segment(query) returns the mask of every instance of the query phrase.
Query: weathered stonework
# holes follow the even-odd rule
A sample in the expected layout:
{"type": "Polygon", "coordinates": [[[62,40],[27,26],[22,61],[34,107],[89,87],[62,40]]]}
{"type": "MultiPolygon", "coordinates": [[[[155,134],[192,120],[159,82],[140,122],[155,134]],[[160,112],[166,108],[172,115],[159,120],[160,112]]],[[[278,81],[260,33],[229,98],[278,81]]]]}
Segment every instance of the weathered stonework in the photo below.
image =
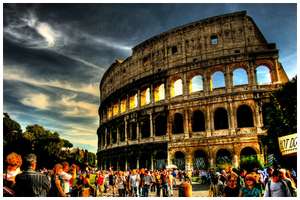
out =
{"type": "Polygon", "coordinates": [[[182,26],[163,33],[147,40],[133,48],[132,56],[123,61],[117,60],[104,74],[100,84],[101,98],[101,104],[99,110],[100,126],[97,132],[98,136],[98,163],[101,168],[106,168],[111,165],[119,169],[143,167],[152,168],[161,167],[161,163],[169,164],[180,160],[184,160],[185,169],[191,169],[199,151],[208,166],[216,166],[218,152],[225,150],[229,153],[233,165],[238,166],[242,150],[249,147],[262,159],[264,153],[260,146],[259,135],[267,134],[263,124],[262,108],[263,104],[269,101],[269,96],[271,92],[281,87],[288,79],[278,59],[278,51],[275,44],[268,43],[252,19],[243,12],[237,12],[220,16],[213,17],[182,26]],[[257,79],[256,68],[263,65],[269,69],[271,80],[270,84],[258,84],[257,79]],[[241,85],[233,85],[233,73],[234,69],[244,69],[247,74],[248,83],[241,85]],[[211,89],[212,75],[217,71],[224,73],[225,87],[211,89]],[[201,75],[203,82],[203,89],[196,92],[190,92],[191,79],[197,75],[201,75]],[[155,102],[155,89],[163,82],[165,90],[165,99],[155,102]],[[172,97],[171,91],[176,80],[182,80],[182,94],[172,97]],[[141,92],[150,87],[150,103],[145,105],[141,106],[142,98],[141,92]],[[130,110],[130,98],[133,94],[137,94],[137,106],[130,110]],[[121,113],[121,102],[124,98],[126,102],[126,111],[121,113]],[[201,111],[197,119],[204,119],[196,122],[193,117],[197,111],[201,111]],[[223,113],[225,109],[225,119],[218,117],[218,112],[223,113]],[[202,126],[198,124],[203,125],[200,131],[193,131],[193,127],[202,126]],[[176,157],[176,152],[181,152],[183,157],[176,157]],[[221,128],[216,128],[216,124],[220,124],[221,128]],[[158,132],[165,130],[164,135],[158,132]],[[247,119],[243,114],[251,116],[247,119]],[[114,104],[116,109],[112,112],[114,104]]]}

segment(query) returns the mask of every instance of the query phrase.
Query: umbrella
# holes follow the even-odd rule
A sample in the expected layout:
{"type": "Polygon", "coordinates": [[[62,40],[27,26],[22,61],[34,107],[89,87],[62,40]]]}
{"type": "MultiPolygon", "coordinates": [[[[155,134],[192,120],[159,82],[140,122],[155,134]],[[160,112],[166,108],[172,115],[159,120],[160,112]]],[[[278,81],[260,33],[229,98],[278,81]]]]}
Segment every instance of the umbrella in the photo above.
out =
{"type": "Polygon", "coordinates": [[[169,164],[171,165],[167,165],[166,168],[169,169],[177,169],[177,166],[173,164],[169,164]]]}

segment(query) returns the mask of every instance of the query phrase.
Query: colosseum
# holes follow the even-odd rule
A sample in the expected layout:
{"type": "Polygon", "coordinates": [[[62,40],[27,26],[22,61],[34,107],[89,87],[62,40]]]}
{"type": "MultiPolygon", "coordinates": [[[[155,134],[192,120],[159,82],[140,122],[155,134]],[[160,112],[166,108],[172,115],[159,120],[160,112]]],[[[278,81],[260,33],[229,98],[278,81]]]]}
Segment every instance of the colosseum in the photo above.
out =
{"type": "Polygon", "coordinates": [[[242,156],[254,155],[261,160],[265,161],[265,148],[261,143],[261,136],[266,135],[267,131],[264,127],[264,105],[270,101],[270,93],[279,88],[289,80],[279,60],[276,44],[268,43],[260,30],[251,17],[244,11],[212,17],[181,26],[159,34],[139,44],[132,49],[132,55],[124,60],[116,60],[103,75],[100,85],[101,101],[99,109],[100,125],[97,131],[98,139],[98,166],[102,169],[106,169],[112,166],[116,169],[124,170],[144,167],[151,169],[163,168],[167,165],[174,164],[180,169],[188,169],[215,167],[228,163],[238,168],[242,156]]]}

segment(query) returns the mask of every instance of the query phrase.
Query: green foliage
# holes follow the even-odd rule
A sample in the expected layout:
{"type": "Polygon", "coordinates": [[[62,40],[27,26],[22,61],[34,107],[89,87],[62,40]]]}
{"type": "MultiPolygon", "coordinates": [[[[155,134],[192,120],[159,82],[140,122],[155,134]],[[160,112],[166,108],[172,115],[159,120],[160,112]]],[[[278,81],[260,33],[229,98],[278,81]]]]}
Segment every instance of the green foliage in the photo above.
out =
{"type": "Polygon", "coordinates": [[[258,168],[258,169],[263,167],[263,165],[262,161],[258,159],[256,155],[253,155],[249,156],[242,156],[240,162],[240,168],[249,171],[253,170],[254,168],[258,168]]]}
{"type": "Polygon", "coordinates": [[[264,117],[264,128],[268,129],[268,136],[262,138],[262,142],[268,147],[268,153],[277,155],[276,158],[280,155],[278,142],[277,138],[281,136],[292,134],[297,132],[297,77],[294,77],[292,80],[285,84],[282,88],[275,92],[271,95],[271,99],[269,105],[264,107],[263,111],[264,117]]]}
{"type": "Polygon", "coordinates": [[[53,132],[49,130],[45,130],[42,126],[36,124],[27,126],[25,131],[26,132],[22,133],[21,126],[15,121],[11,119],[7,113],[4,113],[3,123],[4,129],[4,157],[8,154],[13,151],[22,155],[23,156],[29,153],[36,153],[38,160],[38,167],[40,168],[44,167],[51,168],[57,163],[64,161],[68,161],[70,164],[73,163],[81,165],[86,161],[91,165],[95,166],[96,155],[90,152],[81,150],[78,148],[73,151],[69,150],[74,146],[69,141],[61,138],[57,132],[53,132]]]}

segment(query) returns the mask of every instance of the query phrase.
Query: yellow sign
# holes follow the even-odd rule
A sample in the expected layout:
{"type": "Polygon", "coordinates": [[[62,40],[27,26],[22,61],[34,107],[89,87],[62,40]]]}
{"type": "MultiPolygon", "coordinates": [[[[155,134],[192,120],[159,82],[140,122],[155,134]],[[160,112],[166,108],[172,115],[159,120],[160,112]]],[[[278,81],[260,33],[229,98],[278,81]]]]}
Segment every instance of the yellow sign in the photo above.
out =
{"type": "Polygon", "coordinates": [[[292,154],[297,152],[297,134],[286,135],[288,136],[279,137],[278,139],[280,151],[281,151],[282,155],[287,155],[292,154]]]}

